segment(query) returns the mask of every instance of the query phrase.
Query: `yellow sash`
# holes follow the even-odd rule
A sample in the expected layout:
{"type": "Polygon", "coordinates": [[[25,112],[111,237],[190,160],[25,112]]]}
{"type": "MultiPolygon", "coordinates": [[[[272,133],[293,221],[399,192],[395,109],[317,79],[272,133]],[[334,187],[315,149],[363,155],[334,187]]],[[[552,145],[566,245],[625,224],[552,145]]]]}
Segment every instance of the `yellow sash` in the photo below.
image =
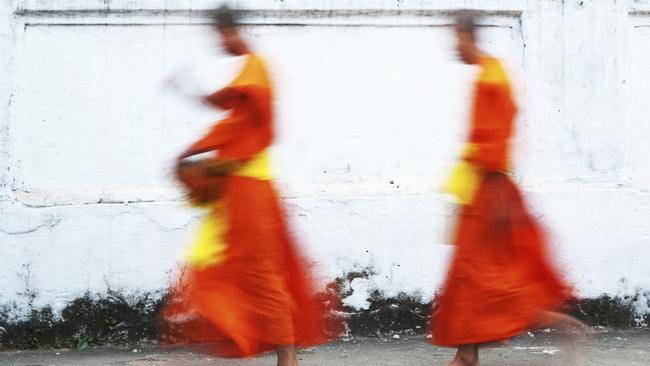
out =
{"type": "MultiPolygon", "coordinates": [[[[195,239],[193,244],[188,250],[186,255],[188,263],[200,270],[218,264],[223,260],[227,245],[225,238],[227,230],[227,214],[224,202],[218,202],[208,208],[211,210],[203,216],[202,222],[195,235],[195,239]]],[[[270,158],[266,149],[249,160],[232,175],[247,177],[262,180],[272,180],[272,175],[270,165],[270,158]]]]}
{"type": "MultiPolygon", "coordinates": [[[[472,201],[480,183],[480,175],[477,167],[465,160],[460,160],[452,171],[451,176],[445,184],[444,187],[444,191],[455,196],[458,204],[465,205],[470,204],[472,201]]],[[[462,157],[466,158],[470,156],[476,151],[476,146],[467,143],[463,152],[462,157]]]]}
{"type": "Polygon", "coordinates": [[[225,208],[223,202],[216,204],[208,213],[204,215],[202,222],[195,235],[194,243],[187,251],[186,255],[188,263],[200,270],[205,269],[206,267],[220,263],[224,258],[224,253],[226,249],[226,245],[224,236],[226,232],[225,208]]]}
{"type": "Polygon", "coordinates": [[[273,177],[270,166],[270,159],[268,151],[264,150],[256,155],[252,158],[248,160],[245,164],[232,174],[238,176],[247,177],[260,180],[271,180],[273,177]]]}

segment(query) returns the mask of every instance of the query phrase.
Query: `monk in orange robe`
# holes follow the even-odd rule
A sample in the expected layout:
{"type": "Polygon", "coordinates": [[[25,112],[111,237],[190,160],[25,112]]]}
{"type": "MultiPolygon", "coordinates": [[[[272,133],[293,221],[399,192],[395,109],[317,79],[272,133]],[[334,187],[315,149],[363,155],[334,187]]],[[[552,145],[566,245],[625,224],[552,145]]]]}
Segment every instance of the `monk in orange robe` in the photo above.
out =
{"type": "MultiPolygon", "coordinates": [[[[225,6],[215,12],[216,29],[221,36],[224,48],[231,54],[245,57],[244,65],[237,77],[227,86],[204,99],[210,104],[229,111],[229,115],[214,126],[210,132],[191,146],[180,158],[181,162],[194,155],[216,151],[212,166],[218,193],[201,196],[200,202],[209,209],[196,246],[190,253],[188,268],[172,291],[163,313],[167,329],[182,329],[189,339],[179,339],[164,335],[172,343],[208,344],[202,349],[227,357],[246,357],[269,351],[276,351],[279,366],[298,366],[295,346],[305,347],[327,342],[324,305],[316,299],[315,284],[309,272],[306,260],[290,238],[277,194],[272,184],[266,151],[273,139],[272,89],[266,67],[261,57],[251,52],[238,30],[234,11],[225,6]]],[[[182,180],[192,181],[193,174],[179,172],[182,180]]]]}
{"type": "Polygon", "coordinates": [[[568,330],[584,330],[583,324],[570,316],[555,312],[572,295],[572,291],[563,281],[548,259],[545,241],[540,228],[526,208],[521,193],[508,174],[510,167],[510,142],[516,110],[507,76],[499,60],[485,54],[478,48],[475,37],[475,22],[472,14],[463,12],[458,16],[455,30],[457,38],[457,52],[462,61],[480,67],[480,73],[476,82],[469,139],[458,168],[450,190],[457,194],[461,205],[454,241],[456,246],[449,273],[439,298],[434,307],[431,324],[432,342],[438,345],[459,348],[456,356],[450,365],[478,366],[478,346],[482,344],[506,340],[532,328],[551,326],[568,330]]]}

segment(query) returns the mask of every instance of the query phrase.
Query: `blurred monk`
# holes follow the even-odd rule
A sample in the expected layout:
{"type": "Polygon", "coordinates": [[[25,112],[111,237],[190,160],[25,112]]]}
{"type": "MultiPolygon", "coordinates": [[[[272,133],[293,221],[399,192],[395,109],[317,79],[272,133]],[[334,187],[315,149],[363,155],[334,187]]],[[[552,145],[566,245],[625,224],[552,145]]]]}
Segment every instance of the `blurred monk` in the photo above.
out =
{"type": "Polygon", "coordinates": [[[187,272],[173,289],[164,311],[165,323],[170,334],[164,336],[171,343],[205,344],[204,350],[224,357],[247,357],[268,351],[276,351],[278,366],[298,366],[296,347],[312,346],[328,340],[324,327],[325,311],[321,303],[316,301],[315,285],[309,273],[307,262],[290,238],[277,195],[272,183],[267,152],[274,137],[272,98],[273,90],[263,58],[252,52],[240,33],[234,11],[222,6],[214,13],[215,29],[221,38],[223,47],[229,54],[243,57],[245,61],[239,73],[229,85],[205,98],[205,102],[230,112],[227,117],[215,125],[209,133],[191,146],[179,159],[178,176],[190,192],[191,199],[209,210],[201,227],[196,243],[189,253],[187,272]],[[197,162],[187,158],[207,152],[215,155],[197,162]],[[185,339],[179,339],[170,329],[182,329],[185,339]]]}
{"type": "Polygon", "coordinates": [[[551,326],[565,330],[584,331],[584,324],[569,316],[554,311],[573,295],[549,261],[545,240],[538,225],[527,209],[521,194],[509,175],[510,165],[510,141],[517,109],[513,99],[509,80],[499,60],[482,52],[477,45],[475,17],[469,12],[462,12],[457,16],[455,28],[458,55],[462,62],[480,67],[473,97],[469,141],[447,187],[458,198],[460,209],[454,241],[456,246],[448,276],[433,312],[431,327],[433,344],[458,348],[455,358],[450,364],[456,366],[479,366],[478,347],[482,344],[506,340],[532,328],[551,326]]]}

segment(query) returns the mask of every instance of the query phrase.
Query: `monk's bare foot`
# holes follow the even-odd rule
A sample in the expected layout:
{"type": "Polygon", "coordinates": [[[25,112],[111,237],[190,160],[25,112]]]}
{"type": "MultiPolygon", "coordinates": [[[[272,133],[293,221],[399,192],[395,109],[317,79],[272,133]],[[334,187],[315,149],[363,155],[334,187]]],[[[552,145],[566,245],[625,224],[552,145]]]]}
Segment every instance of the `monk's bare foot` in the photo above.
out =
{"type": "Polygon", "coordinates": [[[458,348],[457,352],[452,362],[447,366],[479,366],[478,345],[463,345],[458,348]]]}
{"type": "Polygon", "coordinates": [[[299,366],[299,364],[297,358],[296,359],[290,360],[278,360],[277,366],[299,366]]]}
{"type": "Polygon", "coordinates": [[[277,360],[277,366],[299,366],[296,349],[293,345],[289,346],[279,346],[276,348],[277,360]]]}

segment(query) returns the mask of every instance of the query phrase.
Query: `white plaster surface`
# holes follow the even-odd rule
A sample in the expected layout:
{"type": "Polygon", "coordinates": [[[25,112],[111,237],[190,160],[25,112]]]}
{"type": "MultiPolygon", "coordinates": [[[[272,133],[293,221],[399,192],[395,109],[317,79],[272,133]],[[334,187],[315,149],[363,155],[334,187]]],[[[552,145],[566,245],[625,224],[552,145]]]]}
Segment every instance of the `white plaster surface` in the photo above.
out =
{"type": "MultiPolygon", "coordinates": [[[[515,82],[521,106],[516,143],[516,176],[526,191],[532,207],[548,230],[558,261],[584,297],[650,291],[650,207],[649,128],[650,52],[644,45],[650,41],[650,4],[646,1],[344,1],[247,1],[236,2],[250,11],[246,35],[269,62],[277,88],[278,139],[274,152],[277,179],[295,235],[312,257],[324,281],[370,267],[375,275],[350,285],[358,291],[347,302],[360,308],[367,304],[363,292],[378,288],[390,296],[402,291],[430,298],[444,277],[451,247],[445,244],[452,216],[446,198],[437,192],[463,140],[474,69],[458,64],[452,53],[453,42],[445,11],[457,8],[477,8],[485,12],[482,40],[487,50],[505,59],[515,82]]],[[[178,71],[192,91],[209,91],[223,85],[236,67],[238,60],[224,60],[200,10],[212,8],[214,1],[90,1],[14,0],[0,2],[0,195],[0,303],[25,304],[25,287],[37,292],[36,304],[59,307],[86,291],[103,293],[108,288],[129,292],[153,291],[166,287],[200,213],[185,207],[169,171],[175,155],[217,119],[220,113],[182,99],[164,87],[167,78],[178,71]]]]}

